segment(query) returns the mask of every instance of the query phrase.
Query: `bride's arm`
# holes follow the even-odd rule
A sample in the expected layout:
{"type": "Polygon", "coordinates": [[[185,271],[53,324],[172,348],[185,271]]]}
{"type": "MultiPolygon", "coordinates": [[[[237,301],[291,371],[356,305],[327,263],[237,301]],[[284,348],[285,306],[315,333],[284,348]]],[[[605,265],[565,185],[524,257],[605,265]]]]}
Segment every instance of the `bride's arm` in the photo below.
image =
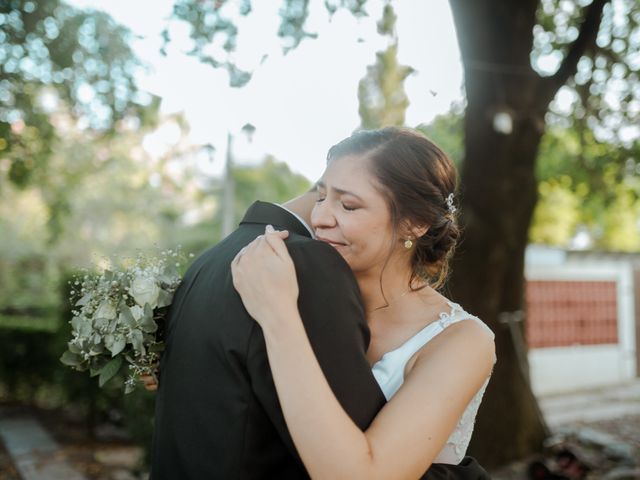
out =
{"type": "Polygon", "coordinates": [[[288,201],[283,204],[284,207],[300,216],[305,221],[307,225],[311,224],[310,218],[313,207],[317,201],[318,195],[315,184],[309,191],[299,196],[288,201]]]}
{"type": "Polygon", "coordinates": [[[233,263],[234,282],[249,312],[263,327],[269,360],[280,401],[291,435],[311,478],[417,478],[424,473],[443,446],[468,403],[487,377],[493,364],[493,343],[481,327],[473,322],[462,322],[452,326],[429,343],[415,363],[403,386],[379,414],[366,432],[360,431],[343,410],[330,389],[314,355],[304,330],[296,304],[298,292],[294,268],[283,242],[274,235],[268,235],[251,244],[233,263]]]}

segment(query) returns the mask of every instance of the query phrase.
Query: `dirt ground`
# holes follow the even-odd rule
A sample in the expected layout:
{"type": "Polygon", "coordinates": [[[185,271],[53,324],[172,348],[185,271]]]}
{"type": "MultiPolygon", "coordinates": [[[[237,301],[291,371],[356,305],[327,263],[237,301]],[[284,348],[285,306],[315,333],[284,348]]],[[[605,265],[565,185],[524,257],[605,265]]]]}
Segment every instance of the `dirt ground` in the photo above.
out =
{"type": "MultiPolygon", "coordinates": [[[[106,426],[97,429],[97,435],[92,438],[82,423],[61,412],[23,408],[17,411],[21,414],[34,415],[61,446],[68,463],[91,480],[130,480],[147,478],[148,474],[143,466],[143,451],[128,441],[124,432],[116,428],[106,426]]],[[[634,447],[635,458],[640,459],[640,416],[626,416],[614,419],[591,422],[578,422],[564,426],[576,429],[587,428],[607,433],[634,447]]],[[[511,464],[490,473],[494,480],[513,480],[526,478],[526,467],[533,458],[511,464]]],[[[21,480],[4,446],[0,440],[0,480],[21,480]]],[[[616,466],[615,462],[602,462],[585,477],[590,480],[603,478],[616,466]]],[[[552,455],[542,458],[553,471],[555,465],[552,455]]]]}

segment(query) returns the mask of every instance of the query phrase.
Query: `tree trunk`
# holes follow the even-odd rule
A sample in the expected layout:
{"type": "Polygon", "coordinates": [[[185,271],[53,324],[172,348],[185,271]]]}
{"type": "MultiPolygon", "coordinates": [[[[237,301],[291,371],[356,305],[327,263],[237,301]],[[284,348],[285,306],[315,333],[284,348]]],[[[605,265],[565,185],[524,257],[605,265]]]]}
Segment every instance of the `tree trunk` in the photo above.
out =
{"type": "Polygon", "coordinates": [[[605,0],[596,0],[589,6],[578,38],[571,46],[557,74],[542,78],[531,68],[530,59],[538,0],[450,0],[464,65],[467,106],[465,117],[465,157],[461,172],[460,200],[462,215],[463,238],[453,261],[450,290],[454,300],[485,321],[496,334],[497,362],[476,422],[475,432],[469,452],[487,467],[497,466],[539,450],[547,431],[529,384],[523,323],[510,326],[505,320],[523,318],[517,312],[524,311],[524,256],[530,223],[537,198],[535,162],[545,123],[544,116],[556,92],[574,72],[580,55],[594,42],[605,0]],[[497,115],[511,121],[512,125],[493,125],[497,115]]]}

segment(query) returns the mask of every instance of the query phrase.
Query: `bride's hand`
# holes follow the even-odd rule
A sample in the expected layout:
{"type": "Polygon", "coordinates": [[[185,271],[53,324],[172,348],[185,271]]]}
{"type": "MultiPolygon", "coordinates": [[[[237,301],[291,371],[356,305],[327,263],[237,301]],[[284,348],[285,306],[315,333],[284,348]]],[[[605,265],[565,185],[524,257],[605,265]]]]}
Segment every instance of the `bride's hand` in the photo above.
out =
{"type": "Polygon", "coordinates": [[[272,227],[268,226],[264,234],[258,237],[239,252],[231,265],[234,286],[240,295],[247,311],[261,326],[263,330],[267,330],[279,327],[283,321],[291,318],[290,313],[297,310],[298,286],[294,264],[283,241],[288,235],[288,231],[274,231],[272,227]]]}

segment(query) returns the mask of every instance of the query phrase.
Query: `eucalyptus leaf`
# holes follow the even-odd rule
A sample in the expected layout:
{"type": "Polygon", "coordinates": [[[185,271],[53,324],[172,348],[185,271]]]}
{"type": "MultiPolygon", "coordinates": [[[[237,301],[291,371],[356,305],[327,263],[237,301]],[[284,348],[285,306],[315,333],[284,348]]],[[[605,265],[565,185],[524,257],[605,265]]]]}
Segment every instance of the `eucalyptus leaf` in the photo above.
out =
{"type": "Polygon", "coordinates": [[[78,354],[70,352],[71,351],[65,351],[61,357],[60,356],[60,361],[64,364],[68,366],[77,366],[81,364],[82,363],[82,359],[78,354]]]}
{"type": "Polygon", "coordinates": [[[115,376],[118,372],[122,365],[123,360],[124,359],[120,356],[114,358],[105,365],[100,371],[99,382],[99,386],[102,387],[108,381],[115,376]]]}
{"type": "Polygon", "coordinates": [[[137,352],[144,355],[145,351],[143,343],[143,333],[139,330],[134,330],[130,333],[129,338],[134,349],[137,352]]]}
{"type": "Polygon", "coordinates": [[[88,366],[89,366],[90,375],[95,376],[99,374],[101,370],[106,364],[109,360],[102,356],[99,357],[95,357],[91,359],[88,366]]]}
{"type": "Polygon", "coordinates": [[[144,308],[144,317],[142,318],[148,318],[152,319],[153,317],[153,310],[149,304],[147,303],[145,303],[144,308]]]}
{"type": "Polygon", "coordinates": [[[106,328],[109,324],[109,320],[105,318],[95,318],[93,322],[94,329],[99,330],[106,328]]]}
{"type": "Polygon", "coordinates": [[[72,318],[71,323],[72,328],[74,331],[78,331],[80,327],[80,325],[84,322],[86,322],[86,319],[77,316],[72,318]]]}
{"type": "Polygon", "coordinates": [[[93,329],[90,323],[88,322],[83,322],[80,326],[78,330],[78,335],[83,338],[88,338],[92,335],[93,331],[93,329]]]}
{"type": "Polygon", "coordinates": [[[114,356],[115,356],[119,353],[125,348],[126,344],[126,339],[121,335],[116,335],[113,342],[110,348],[109,349],[113,357],[114,356]]]}
{"type": "Polygon", "coordinates": [[[158,308],[160,308],[168,306],[172,303],[173,295],[162,289],[161,289],[159,293],[158,300],[158,308]]]}
{"type": "Polygon", "coordinates": [[[89,293],[81,297],[75,304],[77,306],[83,306],[87,304],[91,299],[92,295],[89,293]]]}
{"type": "Polygon", "coordinates": [[[156,323],[153,319],[146,316],[141,320],[140,325],[140,327],[144,332],[148,333],[152,333],[156,331],[158,327],[156,323]]]}
{"type": "Polygon", "coordinates": [[[100,355],[100,354],[104,353],[104,346],[101,344],[93,344],[90,348],[88,353],[92,356],[100,355]]]}
{"type": "Polygon", "coordinates": [[[136,322],[129,308],[128,307],[123,309],[122,310],[119,317],[119,322],[124,325],[131,328],[135,327],[136,323],[136,322]]]}

